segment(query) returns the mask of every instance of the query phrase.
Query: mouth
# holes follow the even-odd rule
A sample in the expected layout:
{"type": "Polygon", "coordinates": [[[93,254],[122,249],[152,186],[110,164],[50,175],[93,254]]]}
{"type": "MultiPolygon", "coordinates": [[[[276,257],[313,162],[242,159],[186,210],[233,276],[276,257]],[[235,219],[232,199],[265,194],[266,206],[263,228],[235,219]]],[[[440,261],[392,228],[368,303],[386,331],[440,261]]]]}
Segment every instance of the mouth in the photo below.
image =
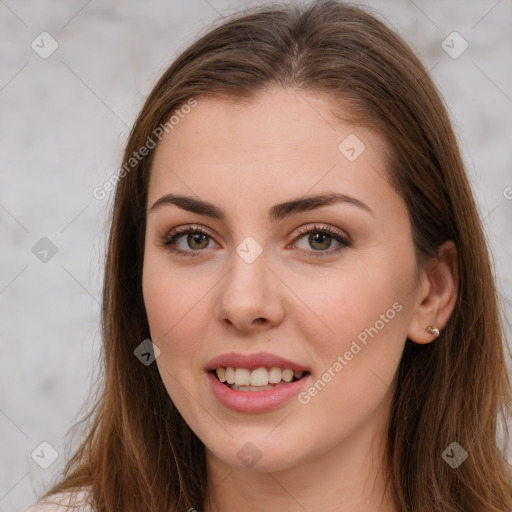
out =
{"type": "Polygon", "coordinates": [[[238,413],[266,413],[290,403],[310,382],[312,378],[310,371],[303,368],[283,368],[275,366],[255,366],[248,368],[229,366],[220,366],[216,364],[205,372],[209,382],[212,394],[220,404],[238,413]]]}
{"type": "Polygon", "coordinates": [[[306,378],[311,373],[308,371],[295,371],[289,368],[271,367],[262,367],[254,369],[227,367],[219,367],[209,371],[218,381],[228,388],[235,391],[252,392],[260,392],[274,389],[288,385],[295,382],[306,378]]]}

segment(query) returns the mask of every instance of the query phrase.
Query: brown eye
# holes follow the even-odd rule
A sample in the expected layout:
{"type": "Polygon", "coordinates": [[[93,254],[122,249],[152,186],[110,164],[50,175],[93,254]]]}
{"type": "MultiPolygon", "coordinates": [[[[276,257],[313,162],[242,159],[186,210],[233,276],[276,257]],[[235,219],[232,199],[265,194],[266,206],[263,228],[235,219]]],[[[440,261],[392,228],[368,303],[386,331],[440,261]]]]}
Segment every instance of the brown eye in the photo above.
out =
{"type": "Polygon", "coordinates": [[[339,232],[328,226],[324,226],[320,227],[316,225],[312,227],[307,227],[300,230],[300,236],[295,240],[300,241],[305,238],[307,247],[299,247],[300,249],[313,256],[318,257],[331,255],[340,251],[347,247],[351,246],[350,240],[339,232]],[[339,245],[332,250],[328,250],[332,246],[333,240],[339,245]]]}
{"type": "Polygon", "coordinates": [[[332,240],[332,236],[328,235],[324,233],[316,233],[308,236],[308,240],[309,244],[315,249],[322,250],[326,250],[331,246],[332,240]]]}
{"type": "Polygon", "coordinates": [[[192,233],[188,234],[186,240],[189,247],[194,250],[203,249],[207,247],[209,243],[208,236],[203,233],[199,232],[197,233],[192,233]]]}
{"type": "Polygon", "coordinates": [[[204,249],[208,248],[213,239],[208,233],[197,227],[186,227],[174,231],[167,235],[161,240],[160,245],[165,247],[171,252],[181,256],[189,256],[191,257],[200,256],[204,249]]]}

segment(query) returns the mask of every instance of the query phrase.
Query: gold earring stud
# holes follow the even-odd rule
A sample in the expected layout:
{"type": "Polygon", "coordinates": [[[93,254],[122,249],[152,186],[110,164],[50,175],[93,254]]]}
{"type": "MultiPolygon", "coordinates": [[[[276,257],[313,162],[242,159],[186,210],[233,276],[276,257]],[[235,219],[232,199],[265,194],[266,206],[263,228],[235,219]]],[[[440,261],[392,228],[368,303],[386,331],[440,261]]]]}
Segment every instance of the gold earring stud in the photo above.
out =
{"type": "Polygon", "coordinates": [[[429,326],[424,330],[430,334],[437,336],[439,335],[439,329],[434,327],[435,326],[429,326]]]}

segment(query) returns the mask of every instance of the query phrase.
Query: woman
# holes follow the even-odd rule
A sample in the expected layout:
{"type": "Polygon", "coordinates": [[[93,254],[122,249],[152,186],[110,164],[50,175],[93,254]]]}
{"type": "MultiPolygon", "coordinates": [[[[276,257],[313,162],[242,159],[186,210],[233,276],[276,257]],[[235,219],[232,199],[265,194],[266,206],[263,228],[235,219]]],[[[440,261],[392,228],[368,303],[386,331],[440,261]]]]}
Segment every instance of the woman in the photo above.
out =
{"type": "Polygon", "coordinates": [[[118,177],[105,272],[102,316],[105,360],[104,389],[91,415],[86,439],[69,462],[63,477],[43,498],[58,502],[75,497],[85,511],[296,511],[512,511],[511,471],[496,442],[496,430],[511,396],[497,296],[481,224],[447,112],[426,70],[400,37],[363,10],[327,0],[305,8],[268,6],[236,15],[210,31],[190,47],[167,70],[149,96],[133,128],[118,177]]]}

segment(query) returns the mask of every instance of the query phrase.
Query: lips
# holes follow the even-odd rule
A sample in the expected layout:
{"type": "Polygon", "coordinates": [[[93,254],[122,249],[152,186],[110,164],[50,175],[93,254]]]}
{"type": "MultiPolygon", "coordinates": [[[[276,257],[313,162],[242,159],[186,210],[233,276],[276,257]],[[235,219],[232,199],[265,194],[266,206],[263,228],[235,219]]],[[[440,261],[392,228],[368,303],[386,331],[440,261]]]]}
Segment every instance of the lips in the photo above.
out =
{"type": "Polygon", "coordinates": [[[232,352],[223,354],[216,357],[210,361],[205,369],[207,371],[213,371],[220,367],[246,368],[250,370],[263,367],[272,368],[270,367],[288,368],[295,371],[311,372],[309,367],[285,358],[269,353],[263,352],[251,354],[244,354],[232,352]]]}
{"type": "Polygon", "coordinates": [[[239,413],[262,413],[269,412],[285,405],[297,397],[304,388],[310,384],[312,376],[309,373],[300,379],[293,382],[279,384],[271,389],[267,389],[260,391],[250,391],[234,390],[220,381],[214,374],[213,371],[206,371],[205,375],[212,393],[216,400],[225,407],[239,413]]]}

